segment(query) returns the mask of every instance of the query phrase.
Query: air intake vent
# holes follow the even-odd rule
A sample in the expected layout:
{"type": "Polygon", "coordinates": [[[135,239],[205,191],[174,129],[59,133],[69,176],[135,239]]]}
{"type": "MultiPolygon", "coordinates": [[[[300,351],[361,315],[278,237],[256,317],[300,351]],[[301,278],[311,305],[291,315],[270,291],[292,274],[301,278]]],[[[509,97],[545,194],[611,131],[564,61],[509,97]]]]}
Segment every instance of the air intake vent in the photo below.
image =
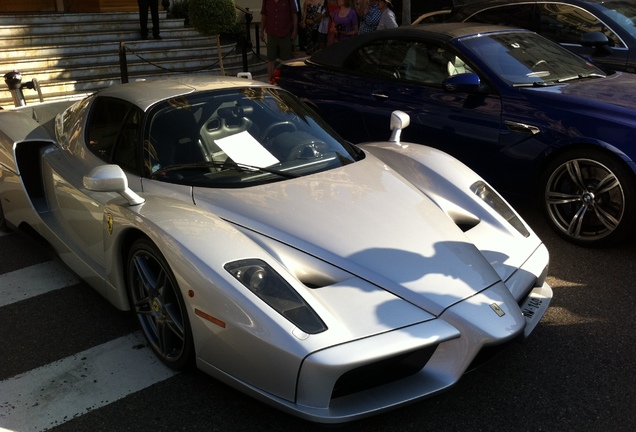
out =
{"type": "Polygon", "coordinates": [[[386,359],[351,370],[342,375],[335,384],[332,394],[332,399],[344,396],[372,388],[415,374],[423,368],[432,356],[438,345],[435,345],[415,351],[386,359]]]}

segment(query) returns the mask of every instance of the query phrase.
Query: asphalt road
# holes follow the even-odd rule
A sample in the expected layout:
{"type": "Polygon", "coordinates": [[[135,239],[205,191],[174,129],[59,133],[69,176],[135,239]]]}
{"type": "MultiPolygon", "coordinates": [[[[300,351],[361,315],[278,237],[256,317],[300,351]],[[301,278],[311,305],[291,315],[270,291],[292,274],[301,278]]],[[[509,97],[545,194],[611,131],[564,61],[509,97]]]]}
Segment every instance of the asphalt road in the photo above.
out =
{"type": "MultiPolygon", "coordinates": [[[[602,250],[584,249],[567,244],[552,233],[538,215],[517,205],[526,219],[547,245],[551,255],[549,282],[554,290],[554,299],[547,314],[528,342],[514,345],[478,369],[469,373],[451,390],[427,400],[343,426],[321,426],[298,420],[256,401],[201,373],[184,373],[158,379],[155,383],[118,398],[107,398],[91,407],[77,406],[77,413],[53,420],[46,426],[56,431],[290,431],[314,431],[338,429],[351,431],[636,431],[636,334],[635,330],[636,250],[633,241],[624,246],[602,250]]],[[[77,357],[84,361],[91,348],[129,335],[136,330],[136,323],[129,315],[117,311],[83,283],[68,276],[61,288],[0,306],[0,429],[27,430],[25,426],[16,426],[8,420],[22,392],[22,382],[60,359],[77,357]]],[[[53,260],[52,254],[28,237],[16,233],[0,237],[0,284],[7,281],[3,277],[53,260]]],[[[134,379],[120,377],[112,370],[109,376],[92,379],[93,386],[125,386],[134,379]]],[[[140,377],[150,374],[152,360],[138,360],[130,375],[140,377]]],[[[37,415],[43,405],[38,401],[27,407],[22,416],[37,415]]],[[[58,402],[65,397],[51,392],[46,403],[58,402]]],[[[47,276],[47,284],[57,278],[47,276]]],[[[77,399],[64,404],[78,404],[77,399]]]]}

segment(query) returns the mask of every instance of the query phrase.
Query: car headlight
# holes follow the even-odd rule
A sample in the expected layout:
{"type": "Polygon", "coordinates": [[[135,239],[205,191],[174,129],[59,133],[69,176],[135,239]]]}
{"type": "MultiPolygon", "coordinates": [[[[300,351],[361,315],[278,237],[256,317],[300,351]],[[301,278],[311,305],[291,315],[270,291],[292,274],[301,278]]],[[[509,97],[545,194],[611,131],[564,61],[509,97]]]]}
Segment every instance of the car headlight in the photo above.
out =
{"type": "Polygon", "coordinates": [[[253,293],[275,310],[307,334],[316,334],[326,330],[326,326],[317,314],[295,290],[292,286],[264,261],[257,259],[246,259],[225,264],[224,268],[253,293]]]}
{"type": "Polygon", "coordinates": [[[482,181],[477,181],[469,188],[481,199],[505,219],[521,234],[525,237],[531,235],[523,223],[517,216],[511,208],[492,188],[482,181]]]}

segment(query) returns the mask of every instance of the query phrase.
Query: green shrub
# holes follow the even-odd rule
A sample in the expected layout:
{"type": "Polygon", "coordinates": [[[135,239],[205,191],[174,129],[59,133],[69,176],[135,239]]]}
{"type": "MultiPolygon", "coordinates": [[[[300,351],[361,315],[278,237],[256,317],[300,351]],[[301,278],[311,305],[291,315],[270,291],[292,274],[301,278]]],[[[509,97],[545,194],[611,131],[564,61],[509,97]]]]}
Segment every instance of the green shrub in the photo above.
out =
{"type": "Polygon", "coordinates": [[[237,18],[235,4],[234,0],[189,0],[188,10],[190,23],[194,29],[205,35],[212,36],[218,35],[224,32],[230,31],[234,28],[237,18]]]}
{"type": "Polygon", "coordinates": [[[189,24],[189,12],[188,14],[189,6],[189,0],[174,0],[174,1],[170,10],[170,17],[177,19],[185,19],[185,25],[188,26],[189,24]]]}

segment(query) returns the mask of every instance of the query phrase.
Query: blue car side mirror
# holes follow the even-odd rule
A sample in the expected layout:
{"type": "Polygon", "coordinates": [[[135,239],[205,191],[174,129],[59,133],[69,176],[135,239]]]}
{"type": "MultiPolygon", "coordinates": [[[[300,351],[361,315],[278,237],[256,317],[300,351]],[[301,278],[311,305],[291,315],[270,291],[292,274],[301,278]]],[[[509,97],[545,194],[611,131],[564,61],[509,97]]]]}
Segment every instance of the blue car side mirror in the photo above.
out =
{"type": "Polygon", "coordinates": [[[598,47],[610,44],[608,37],[603,33],[599,31],[595,31],[591,32],[587,32],[581,36],[581,45],[588,47],[598,47]]]}
{"type": "Polygon", "coordinates": [[[465,73],[451,76],[443,80],[442,86],[445,91],[452,92],[473,92],[477,90],[480,86],[480,80],[479,76],[473,73],[465,73]]]}
{"type": "Polygon", "coordinates": [[[599,31],[595,31],[586,33],[581,36],[581,45],[585,47],[593,47],[596,49],[594,54],[599,56],[604,55],[608,55],[612,53],[611,44],[609,38],[603,33],[599,31]]]}

